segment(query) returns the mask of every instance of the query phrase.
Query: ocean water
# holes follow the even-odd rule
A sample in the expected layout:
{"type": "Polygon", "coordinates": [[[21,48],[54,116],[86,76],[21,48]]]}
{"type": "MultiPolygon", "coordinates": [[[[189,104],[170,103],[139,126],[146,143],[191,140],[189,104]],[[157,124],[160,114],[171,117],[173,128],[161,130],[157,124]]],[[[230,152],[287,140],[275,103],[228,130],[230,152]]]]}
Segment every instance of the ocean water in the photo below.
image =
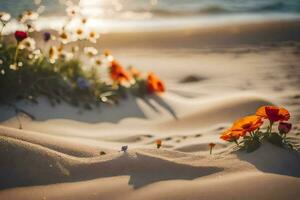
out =
{"type": "MultiPolygon", "coordinates": [[[[300,18],[300,0],[72,0],[79,5],[83,14],[91,19],[89,25],[105,31],[110,30],[129,30],[150,29],[154,27],[166,28],[167,27],[188,26],[192,25],[204,26],[219,23],[227,23],[244,21],[282,19],[300,18]]],[[[63,0],[42,0],[43,5],[45,5],[45,10],[40,21],[40,26],[49,26],[53,28],[59,27],[65,12],[65,7],[60,2],[63,0]]],[[[36,9],[35,0],[0,0],[0,11],[5,11],[10,12],[16,18],[22,11],[30,9],[36,9]]]]}

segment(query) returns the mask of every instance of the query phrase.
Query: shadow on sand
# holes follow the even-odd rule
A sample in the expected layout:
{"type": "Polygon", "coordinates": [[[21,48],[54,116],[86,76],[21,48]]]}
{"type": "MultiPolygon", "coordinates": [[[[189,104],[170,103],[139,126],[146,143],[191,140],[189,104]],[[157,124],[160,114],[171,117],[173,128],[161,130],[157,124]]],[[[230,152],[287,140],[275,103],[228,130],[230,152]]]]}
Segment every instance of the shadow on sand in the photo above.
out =
{"type": "Polygon", "coordinates": [[[289,151],[285,149],[275,146],[265,141],[260,148],[254,152],[250,153],[240,152],[236,152],[239,159],[249,162],[253,165],[259,170],[267,173],[271,173],[296,177],[300,177],[300,153],[295,151],[289,151]]]}
{"type": "Polygon", "coordinates": [[[132,186],[136,189],[146,186],[146,185],[161,181],[174,180],[180,179],[183,180],[191,180],[212,174],[219,172],[223,170],[222,168],[202,166],[194,166],[177,163],[162,159],[150,156],[137,153],[135,157],[131,158],[129,155],[125,154],[115,160],[108,161],[107,163],[102,163],[106,169],[111,168],[108,166],[114,166],[114,168],[118,166],[117,170],[115,169],[110,172],[105,173],[108,177],[113,176],[119,176],[126,175],[130,176],[128,184],[132,186]]]}
{"type": "MultiPolygon", "coordinates": [[[[67,119],[89,123],[107,122],[112,123],[117,123],[121,120],[125,118],[139,118],[143,119],[148,118],[138,104],[138,101],[142,101],[147,105],[155,112],[159,113],[161,109],[165,110],[175,119],[177,119],[177,116],[174,110],[161,97],[156,95],[152,95],[144,98],[137,98],[129,95],[126,99],[122,99],[119,104],[115,105],[108,105],[104,104],[99,107],[95,107],[90,110],[86,110],[63,103],[53,106],[51,106],[46,98],[40,98],[38,104],[34,104],[23,102],[19,102],[15,105],[21,109],[33,116],[35,120],[39,121],[43,121],[51,119],[67,119]]],[[[16,115],[15,109],[9,106],[0,106],[1,113],[0,118],[0,122],[8,120],[16,115]]]]}
{"type": "Polygon", "coordinates": [[[10,188],[24,186],[44,185],[49,184],[89,180],[106,177],[125,176],[129,176],[129,180],[128,184],[137,189],[142,187],[159,181],[174,180],[180,179],[183,180],[190,180],[216,173],[222,171],[222,168],[207,166],[194,166],[175,162],[138,152],[122,153],[118,156],[97,158],[89,159],[72,158],[70,157],[37,145],[35,145],[12,138],[0,137],[0,174],[1,180],[0,185],[0,189],[10,188]]]}

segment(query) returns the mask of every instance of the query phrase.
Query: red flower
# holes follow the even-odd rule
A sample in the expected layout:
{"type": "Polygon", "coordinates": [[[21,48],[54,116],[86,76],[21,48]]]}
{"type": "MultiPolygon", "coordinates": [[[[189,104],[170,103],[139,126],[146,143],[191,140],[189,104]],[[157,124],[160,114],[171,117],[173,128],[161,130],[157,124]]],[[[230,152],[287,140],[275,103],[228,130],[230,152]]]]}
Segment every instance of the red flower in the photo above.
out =
{"type": "Polygon", "coordinates": [[[281,122],[280,122],[278,126],[279,133],[281,134],[285,134],[289,133],[290,129],[291,131],[292,125],[291,123],[281,122]]]}
{"type": "Polygon", "coordinates": [[[275,106],[262,106],[257,110],[256,115],[262,117],[266,119],[268,119],[272,122],[283,121],[288,121],[290,117],[290,113],[284,108],[282,108],[275,106]]]}
{"type": "Polygon", "coordinates": [[[28,36],[28,34],[26,32],[22,31],[16,31],[15,34],[14,34],[17,41],[20,42],[27,38],[28,36]]]}
{"type": "Polygon", "coordinates": [[[165,87],[163,82],[155,75],[152,73],[151,72],[148,76],[147,80],[148,80],[147,86],[148,88],[148,92],[151,93],[159,92],[163,92],[165,91],[165,87]]]}
{"type": "Polygon", "coordinates": [[[112,80],[118,82],[118,83],[122,83],[123,81],[127,81],[127,83],[131,79],[129,75],[120,64],[116,61],[112,61],[111,63],[111,67],[110,74],[112,80]]]}

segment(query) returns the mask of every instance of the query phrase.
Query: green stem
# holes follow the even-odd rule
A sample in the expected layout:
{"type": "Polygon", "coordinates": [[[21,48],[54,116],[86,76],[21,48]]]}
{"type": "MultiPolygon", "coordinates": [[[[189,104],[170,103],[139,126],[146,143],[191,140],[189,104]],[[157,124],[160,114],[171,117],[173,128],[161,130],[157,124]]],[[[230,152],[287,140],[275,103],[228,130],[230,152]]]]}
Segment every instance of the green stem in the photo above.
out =
{"type": "Polygon", "coordinates": [[[7,24],[2,22],[1,21],[2,25],[0,32],[0,42],[2,42],[2,34],[4,29],[6,25],[7,24]]]}
{"type": "Polygon", "coordinates": [[[286,134],[283,134],[283,140],[286,144],[286,134]]]}
{"type": "Polygon", "coordinates": [[[253,132],[249,132],[250,136],[253,138],[254,137],[253,132]]]}
{"type": "Polygon", "coordinates": [[[272,133],[272,127],[274,122],[270,121],[270,131],[269,129],[270,133],[272,133]]]}
{"type": "Polygon", "coordinates": [[[239,144],[237,140],[234,140],[234,142],[235,142],[238,147],[239,145],[239,144]]]}
{"type": "Polygon", "coordinates": [[[269,120],[270,123],[267,129],[267,136],[271,136],[270,135],[272,132],[272,127],[274,122],[270,121],[269,120]]]}
{"type": "Polygon", "coordinates": [[[21,43],[17,42],[17,44],[14,56],[13,60],[13,64],[17,64],[17,59],[19,51],[19,44],[21,43]]]}

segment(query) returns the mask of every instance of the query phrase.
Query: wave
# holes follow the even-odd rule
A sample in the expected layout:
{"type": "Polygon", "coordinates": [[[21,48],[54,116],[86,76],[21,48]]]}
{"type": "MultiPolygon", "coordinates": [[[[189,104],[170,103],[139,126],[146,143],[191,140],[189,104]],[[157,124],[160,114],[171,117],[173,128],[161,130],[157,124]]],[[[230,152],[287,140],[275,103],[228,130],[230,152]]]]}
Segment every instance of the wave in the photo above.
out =
{"type": "Polygon", "coordinates": [[[256,5],[235,7],[229,6],[225,4],[217,4],[198,7],[197,9],[196,4],[193,8],[177,9],[172,9],[172,7],[167,8],[155,7],[147,11],[140,9],[131,10],[131,12],[140,13],[146,12],[150,12],[154,16],[161,17],[165,17],[188,16],[198,15],[217,14],[222,14],[257,13],[269,12],[296,13],[300,13],[300,4],[289,4],[285,2],[272,2],[274,3],[256,5]]]}
{"type": "MultiPolygon", "coordinates": [[[[109,19],[126,19],[130,16],[142,17],[146,16],[161,17],[160,18],[193,16],[226,14],[261,13],[285,13],[300,14],[300,1],[296,0],[225,0],[214,0],[213,2],[210,0],[171,0],[159,0],[157,5],[149,8],[148,1],[142,1],[136,2],[136,0],[123,0],[123,10],[111,12],[112,3],[108,0],[103,0],[103,5],[101,4],[84,5],[83,9],[88,10],[87,15],[95,16],[100,18],[109,19]]],[[[8,11],[16,17],[23,10],[28,9],[35,6],[26,1],[18,3],[20,0],[11,0],[9,1],[5,1],[0,4],[0,11],[8,11]]],[[[53,4],[53,0],[43,0],[46,8],[44,15],[49,16],[63,16],[65,12],[63,7],[57,3],[53,4]]]]}
{"type": "MultiPolygon", "coordinates": [[[[176,16],[188,16],[206,14],[219,14],[230,13],[231,11],[220,6],[216,5],[211,5],[213,6],[209,6],[202,8],[190,10],[186,9],[187,10],[175,10],[159,8],[154,8],[149,11],[153,16],[164,17],[166,17],[171,16],[169,17],[176,16]]],[[[136,13],[141,13],[146,11],[141,9],[136,9],[132,11],[136,13]]]]}

